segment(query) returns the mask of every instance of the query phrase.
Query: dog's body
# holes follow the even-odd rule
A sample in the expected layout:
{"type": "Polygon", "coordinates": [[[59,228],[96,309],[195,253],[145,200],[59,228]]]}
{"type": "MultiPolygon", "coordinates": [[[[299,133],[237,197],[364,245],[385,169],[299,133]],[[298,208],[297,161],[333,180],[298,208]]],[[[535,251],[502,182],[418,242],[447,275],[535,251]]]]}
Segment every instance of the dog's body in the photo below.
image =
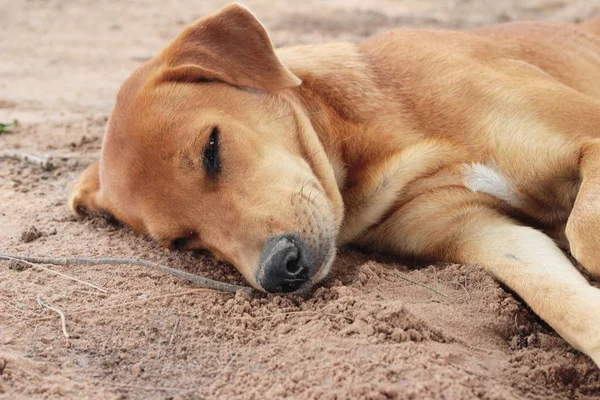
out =
{"type": "Polygon", "coordinates": [[[234,5],[189,27],[173,44],[135,73],[122,87],[105,141],[101,161],[86,171],[72,194],[71,205],[75,211],[104,211],[169,247],[205,248],[236,266],[254,287],[269,291],[293,291],[325,278],[333,261],[334,245],[357,244],[367,249],[423,259],[479,264],[517,293],[565,339],[600,363],[600,290],[591,287],[551,239],[564,244],[593,276],[600,279],[600,142],[600,48],[600,18],[583,24],[517,23],[462,32],[403,30],[381,35],[360,45],[338,44],[284,48],[274,53],[263,28],[246,9],[234,5]]]}

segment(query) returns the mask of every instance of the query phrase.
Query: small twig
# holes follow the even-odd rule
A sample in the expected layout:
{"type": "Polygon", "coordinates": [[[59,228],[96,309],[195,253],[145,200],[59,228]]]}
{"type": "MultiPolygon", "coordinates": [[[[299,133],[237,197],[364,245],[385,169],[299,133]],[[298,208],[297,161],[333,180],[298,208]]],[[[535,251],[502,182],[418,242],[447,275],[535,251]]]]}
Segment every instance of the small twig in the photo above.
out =
{"type": "Polygon", "coordinates": [[[221,282],[193,274],[141,259],[111,258],[48,258],[23,256],[0,253],[0,259],[15,259],[29,262],[39,264],[64,265],[75,264],[96,265],[100,264],[121,265],[125,264],[130,265],[136,265],[159,270],[175,277],[185,279],[194,283],[198,286],[219,291],[234,293],[240,290],[249,290],[248,287],[221,282]]]}
{"type": "MultiPolygon", "coordinates": [[[[149,386],[130,384],[119,383],[113,382],[106,384],[109,386],[129,388],[144,390],[153,391],[188,391],[193,389],[174,387],[149,386]]],[[[103,385],[106,383],[102,383],[103,385]]]]}
{"type": "Polygon", "coordinates": [[[168,345],[169,346],[171,346],[173,342],[175,335],[177,329],[179,324],[180,318],[178,318],[175,323],[172,331],[168,345]]]}
{"type": "Polygon", "coordinates": [[[7,300],[5,299],[1,299],[3,300],[3,304],[5,304],[22,314],[24,310],[11,303],[7,300]]]}
{"type": "Polygon", "coordinates": [[[207,385],[203,385],[199,388],[201,389],[204,387],[211,387],[223,373],[232,363],[234,360],[238,355],[241,350],[240,348],[230,359],[228,362],[214,377],[207,385]]]}
{"type": "Polygon", "coordinates": [[[48,157],[51,157],[52,159],[65,160],[78,160],[93,161],[98,160],[100,154],[96,152],[92,153],[78,154],[67,153],[55,152],[50,152],[48,157]]]}
{"type": "MultiPolygon", "coordinates": [[[[184,292],[173,293],[147,298],[149,299],[138,300],[106,306],[105,306],[73,311],[69,311],[70,316],[71,315],[109,310],[148,302],[149,301],[181,296],[206,291],[211,291],[220,294],[224,294],[228,292],[216,291],[210,289],[200,288],[186,291],[184,292]]],[[[4,321],[0,321],[0,325],[9,325],[28,322],[40,322],[49,320],[53,317],[42,317],[40,318],[34,318],[4,321]]]]}
{"type": "Polygon", "coordinates": [[[411,279],[401,274],[400,273],[399,277],[404,280],[411,283],[421,286],[441,296],[446,297],[447,297],[447,295],[443,293],[432,287],[420,282],[411,279]]]}
{"type": "Polygon", "coordinates": [[[38,268],[44,271],[61,276],[68,279],[81,283],[85,285],[93,288],[104,293],[108,293],[108,291],[100,287],[88,282],[79,279],[62,273],[28,261],[21,259],[8,256],[4,257],[0,257],[0,259],[8,259],[13,260],[17,262],[22,262],[35,268],[38,268]]]}
{"type": "Polygon", "coordinates": [[[293,311],[266,315],[258,316],[238,316],[234,317],[234,319],[239,320],[255,320],[275,318],[276,317],[281,316],[310,314],[316,314],[317,312],[318,311],[310,310],[296,310],[298,311],[293,311]]]}
{"type": "Polygon", "coordinates": [[[352,319],[342,314],[336,314],[326,311],[327,306],[319,310],[298,310],[280,313],[276,313],[267,315],[257,316],[246,316],[232,317],[238,320],[256,320],[273,318],[282,316],[312,315],[310,314],[316,315],[327,316],[335,318],[341,317],[347,320],[347,321],[352,319]]]}
{"type": "Polygon", "coordinates": [[[42,307],[47,308],[59,314],[59,315],[61,319],[62,329],[64,335],[67,339],[71,338],[67,331],[66,326],[66,319],[64,314],[60,309],[52,307],[45,303],[43,301],[40,297],[37,297],[37,301],[42,307]]]}
{"type": "Polygon", "coordinates": [[[294,311],[282,313],[278,313],[267,315],[251,317],[253,316],[246,316],[234,317],[235,319],[240,320],[248,320],[252,321],[257,320],[268,319],[283,316],[311,315],[317,315],[328,316],[334,318],[340,317],[345,319],[349,323],[352,319],[348,317],[341,314],[325,313],[321,312],[318,310],[297,310],[299,311],[294,311]]]}
{"type": "Polygon", "coordinates": [[[10,158],[30,163],[36,165],[40,167],[46,171],[52,170],[54,167],[51,157],[34,155],[34,154],[27,153],[17,150],[6,150],[0,153],[0,159],[10,158]]]}
{"type": "Polygon", "coordinates": [[[13,131],[18,125],[18,120],[14,119],[13,122],[9,123],[0,123],[0,134],[13,131]]]}
{"type": "Polygon", "coordinates": [[[465,292],[466,293],[469,300],[471,299],[471,296],[465,285],[461,284],[460,282],[456,282],[465,292]]]}

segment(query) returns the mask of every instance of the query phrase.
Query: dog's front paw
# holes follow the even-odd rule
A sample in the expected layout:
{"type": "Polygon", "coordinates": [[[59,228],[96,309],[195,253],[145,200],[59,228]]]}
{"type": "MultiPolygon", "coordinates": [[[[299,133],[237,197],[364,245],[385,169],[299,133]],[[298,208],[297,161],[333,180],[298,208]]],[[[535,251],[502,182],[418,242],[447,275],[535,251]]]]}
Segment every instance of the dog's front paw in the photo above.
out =
{"type": "Polygon", "coordinates": [[[96,200],[99,190],[99,163],[95,162],[86,169],[71,188],[68,201],[68,205],[72,212],[78,215],[82,216],[91,212],[96,212],[99,208],[96,200]]]}
{"type": "MultiPolygon", "coordinates": [[[[564,331],[559,333],[573,346],[591,358],[600,369],[600,289],[590,286],[585,289],[576,291],[570,294],[566,294],[566,297],[570,297],[574,300],[577,307],[573,309],[568,318],[565,318],[564,325],[557,327],[557,331],[564,331]]],[[[563,299],[556,298],[555,301],[565,301],[564,297],[563,299]]]]}
{"type": "Polygon", "coordinates": [[[574,258],[592,274],[596,279],[600,280],[600,214],[596,216],[588,213],[583,215],[574,211],[568,221],[565,229],[565,233],[568,240],[570,251],[574,258]]]}

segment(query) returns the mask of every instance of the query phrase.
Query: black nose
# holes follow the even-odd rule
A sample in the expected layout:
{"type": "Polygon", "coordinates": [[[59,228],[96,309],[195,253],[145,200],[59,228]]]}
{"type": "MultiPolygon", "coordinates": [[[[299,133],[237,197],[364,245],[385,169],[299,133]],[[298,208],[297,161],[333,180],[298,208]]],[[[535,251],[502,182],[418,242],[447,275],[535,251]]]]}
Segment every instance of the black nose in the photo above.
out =
{"type": "Polygon", "coordinates": [[[273,238],[268,241],[263,248],[261,258],[261,265],[257,276],[257,280],[264,290],[271,293],[292,292],[296,290],[309,280],[309,252],[300,240],[292,235],[285,235],[273,238]]]}

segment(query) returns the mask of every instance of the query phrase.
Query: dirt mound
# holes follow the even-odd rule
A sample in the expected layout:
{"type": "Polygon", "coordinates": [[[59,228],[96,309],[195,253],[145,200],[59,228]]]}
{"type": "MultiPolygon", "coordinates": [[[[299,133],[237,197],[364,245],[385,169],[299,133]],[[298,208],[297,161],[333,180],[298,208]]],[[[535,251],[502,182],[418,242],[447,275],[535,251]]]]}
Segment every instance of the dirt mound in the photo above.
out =
{"type": "MultiPolygon", "coordinates": [[[[459,265],[406,266],[398,260],[344,249],[336,262],[333,276],[312,294],[285,297],[252,293],[223,294],[194,288],[185,282],[139,266],[53,266],[48,268],[87,283],[77,282],[45,270],[20,263],[0,262],[0,398],[258,398],[343,399],[437,398],[532,399],[595,398],[600,395],[599,372],[590,360],[572,349],[521,302],[478,268],[459,265]],[[59,314],[39,305],[38,299],[65,312],[69,340],[63,335],[59,314]]],[[[65,204],[69,184],[98,154],[105,125],[119,85],[132,70],[166,44],[188,22],[223,5],[218,1],[177,0],[165,7],[162,2],[33,0],[0,4],[0,55],[0,122],[20,120],[16,130],[0,135],[0,149],[18,149],[51,159],[51,163],[38,166],[13,160],[0,160],[0,249],[12,253],[34,255],[144,258],[227,282],[244,283],[237,271],[198,254],[169,252],[104,218],[78,220],[70,215],[65,204]]],[[[588,1],[529,0],[525,1],[382,1],[276,2],[256,0],[246,2],[268,27],[277,45],[338,40],[358,40],[366,35],[397,26],[461,27],[518,19],[578,20],[600,13],[600,7],[588,1]]]]}

